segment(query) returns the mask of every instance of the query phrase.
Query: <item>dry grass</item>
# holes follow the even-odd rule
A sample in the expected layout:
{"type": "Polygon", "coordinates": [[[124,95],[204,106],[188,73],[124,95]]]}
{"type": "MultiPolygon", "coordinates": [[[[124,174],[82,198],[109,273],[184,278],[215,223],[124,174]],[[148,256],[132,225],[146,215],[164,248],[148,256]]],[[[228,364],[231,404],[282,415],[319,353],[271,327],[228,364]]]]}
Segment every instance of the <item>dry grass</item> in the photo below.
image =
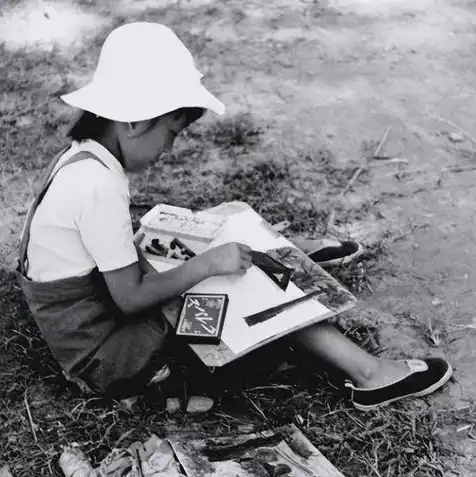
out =
{"type": "MultiPolygon", "coordinates": [[[[471,408],[455,413],[436,412],[427,401],[412,402],[365,414],[352,410],[347,397],[334,385],[343,379],[335,371],[316,365],[281,342],[256,352],[217,374],[208,375],[192,356],[186,353],[176,357],[175,377],[167,386],[167,392],[181,395],[184,391],[181,378],[187,383],[187,392],[209,392],[217,398],[219,405],[216,412],[204,417],[190,417],[181,413],[172,419],[163,412],[163,396],[148,395],[135,415],[126,414],[116,403],[84,398],[67,386],[28,312],[11,269],[1,268],[0,273],[0,467],[7,463],[15,477],[61,475],[57,463],[61,445],[76,441],[96,464],[114,446],[146,437],[153,432],[159,435],[188,426],[212,432],[237,429],[245,423],[259,427],[296,422],[329,459],[346,475],[385,476],[447,476],[447,458],[453,455],[439,437],[440,428],[447,422],[475,423],[471,408]]],[[[179,143],[179,149],[160,166],[132,179],[134,205],[132,211],[135,223],[147,208],[160,201],[193,208],[203,208],[228,200],[245,200],[273,224],[286,219],[291,222],[290,232],[318,235],[324,231],[327,215],[326,204],[349,182],[358,164],[337,165],[330,150],[318,147],[315,151],[284,151],[274,142],[279,133],[269,136],[268,125],[260,124],[251,114],[242,114],[220,123],[202,122],[192,127],[179,143]]],[[[11,231],[2,240],[0,251],[3,263],[11,263],[26,205],[31,197],[31,185],[39,170],[64,142],[63,134],[71,115],[52,100],[79,80],[70,73],[74,69],[80,77],[89,71],[100,40],[100,35],[95,43],[66,61],[53,51],[41,54],[23,51],[12,52],[1,47],[2,69],[6,74],[2,86],[0,126],[1,174],[0,210],[3,222],[11,231]]],[[[382,251],[377,244],[358,263],[332,271],[358,295],[370,293],[370,279],[383,271],[379,266],[382,251]]],[[[353,327],[344,331],[353,339],[374,353],[379,353],[378,329],[353,327]]],[[[190,34],[187,43],[196,51],[204,50],[204,45],[190,34]]],[[[94,1],[82,2],[92,8],[94,1]]],[[[186,30],[186,21],[182,18],[182,29],[186,30]]],[[[358,180],[369,180],[365,173],[358,180]]]]}
{"type": "MultiPolygon", "coordinates": [[[[175,356],[175,375],[162,391],[169,395],[180,395],[201,392],[213,395],[218,401],[217,411],[199,418],[180,414],[172,419],[163,412],[163,395],[152,394],[146,397],[134,415],[126,413],[114,402],[83,398],[66,384],[29,314],[11,273],[3,270],[0,277],[1,296],[0,363],[0,464],[7,463],[16,477],[35,475],[61,475],[57,463],[61,445],[78,441],[92,461],[97,463],[115,446],[146,437],[152,432],[162,435],[186,427],[212,432],[239,430],[245,424],[258,428],[296,422],[325,455],[346,475],[391,475],[438,476],[446,474],[448,458],[454,455],[439,439],[439,427],[450,420],[468,423],[471,413],[438,413],[424,401],[393,406],[379,411],[363,414],[352,408],[341,386],[344,377],[335,371],[314,363],[291,348],[283,341],[256,352],[214,374],[206,372],[188,352],[175,356]]],[[[226,122],[221,133],[219,124],[202,126],[184,138],[185,146],[160,169],[155,167],[148,177],[135,177],[134,184],[136,202],[164,200],[190,207],[205,207],[227,200],[247,200],[270,221],[291,220],[293,232],[318,231],[325,221],[325,211],[317,211],[311,206],[289,201],[294,186],[299,186],[299,170],[276,155],[272,161],[255,161],[264,130],[255,126],[250,116],[235,118],[233,129],[226,122]],[[218,149],[222,167],[211,168],[209,152],[218,149]],[[190,157],[190,150],[196,150],[195,156],[190,157]]],[[[377,247],[372,249],[357,263],[333,272],[357,294],[369,293],[369,275],[382,272],[376,266],[383,251],[377,247]]],[[[343,330],[349,337],[373,353],[379,353],[378,329],[354,326],[343,330]]],[[[320,164],[331,170],[329,151],[320,154],[320,164]]],[[[143,211],[139,205],[132,210],[137,218],[143,211]]]]}
{"type": "MultiPolygon", "coordinates": [[[[188,352],[175,357],[175,376],[163,390],[170,396],[204,392],[215,397],[218,403],[216,411],[206,416],[193,418],[181,413],[170,419],[163,411],[163,396],[149,394],[133,415],[125,413],[117,403],[83,398],[73,389],[67,387],[28,314],[24,302],[10,273],[2,272],[0,278],[1,295],[0,308],[3,319],[1,323],[0,402],[0,464],[8,463],[15,477],[61,475],[57,465],[61,445],[71,442],[79,442],[91,460],[97,463],[115,446],[146,437],[152,432],[162,435],[187,427],[210,432],[233,431],[251,425],[254,429],[295,422],[344,475],[407,476],[448,476],[448,458],[454,457],[452,451],[443,445],[439,435],[441,426],[448,423],[475,424],[472,407],[453,413],[434,410],[429,402],[421,401],[399,404],[375,412],[361,413],[352,408],[340,385],[344,377],[335,370],[314,363],[281,341],[259,350],[224,369],[209,375],[188,352]],[[28,417],[26,402],[31,413],[31,423],[28,417]]],[[[378,329],[355,326],[344,330],[351,338],[373,353],[379,353],[378,329]]]]}

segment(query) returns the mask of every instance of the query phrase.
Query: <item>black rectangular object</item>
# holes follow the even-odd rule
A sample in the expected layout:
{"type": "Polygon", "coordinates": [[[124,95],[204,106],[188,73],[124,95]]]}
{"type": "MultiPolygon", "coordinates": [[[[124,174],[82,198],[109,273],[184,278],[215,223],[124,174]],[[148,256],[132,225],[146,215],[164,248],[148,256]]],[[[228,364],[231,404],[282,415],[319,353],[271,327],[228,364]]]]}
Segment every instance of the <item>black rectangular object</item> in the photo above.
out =
{"type": "Polygon", "coordinates": [[[274,317],[283,312],[295,305],[317,296],[323,292],[320,290],[314,290],[314,291],[300,297],[276,306],[270,308],[254,314],[248,316],[244,318],[248,326],[253,326],[266,321],[274,317]]]}
{"type": "Polygon", "coordinates": [[[191,343],[199,343],[218,344],[220,340],[225,318],[228,301],[228,294],[216,294],[186,293],[184,297],[176,330],[176,335],[191,343]]]}

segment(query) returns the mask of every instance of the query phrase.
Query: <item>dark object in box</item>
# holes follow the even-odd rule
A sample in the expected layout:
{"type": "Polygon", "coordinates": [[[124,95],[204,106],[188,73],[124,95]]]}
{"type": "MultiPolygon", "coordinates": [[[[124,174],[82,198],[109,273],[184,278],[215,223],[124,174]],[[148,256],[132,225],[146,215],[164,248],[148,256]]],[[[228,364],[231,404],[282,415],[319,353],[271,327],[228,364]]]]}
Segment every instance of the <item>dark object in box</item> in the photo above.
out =
{"type": "Polygon", "coordinates": [[[191,343],[196,343],[219,344],[228,302],[228,294],[215,294],[185,293],[176,331],[176,335],[191,343]]]}

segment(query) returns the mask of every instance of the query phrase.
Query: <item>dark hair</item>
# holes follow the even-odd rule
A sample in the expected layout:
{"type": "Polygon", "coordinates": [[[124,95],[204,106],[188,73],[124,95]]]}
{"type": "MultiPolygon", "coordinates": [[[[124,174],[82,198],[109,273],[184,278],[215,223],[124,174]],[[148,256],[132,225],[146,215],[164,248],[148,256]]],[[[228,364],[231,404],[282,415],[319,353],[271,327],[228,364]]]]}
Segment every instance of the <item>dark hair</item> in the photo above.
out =
{"type": "Polygon", "coordinates": [[[88,139],[97,139],[102,135],[111,122],[109,119],[98,116],[88,111],[84,111],[70,129],[67,134],[68,137],[75,141],[80,141],[88,139]]]}
{"type": "MultiPolygon", "coordinates": [[[[99,116],[85,110],[76,121],[66,135],[74,141],[80,141],[88,139],[96,140],[103,135],[106,129],[112,121],[106,118],[99,116]]],[[[176,111],[184,111],[187,115],[187,126],[200,118],[205,113],[205,109],[197,107],[188,107],[182,108],[176,111]]],[[[160,116],[154,119],[156,120],[160,119],[160,116]]]]}
{"type": "Polygon", "coordinates": [[[180,108],[180,111],[185,111],[185,112],[187,116],[187,126],[191,124],[202,117],[205,113],[206,109],[198,107],[187,107],[183,108],[180,108]]]}

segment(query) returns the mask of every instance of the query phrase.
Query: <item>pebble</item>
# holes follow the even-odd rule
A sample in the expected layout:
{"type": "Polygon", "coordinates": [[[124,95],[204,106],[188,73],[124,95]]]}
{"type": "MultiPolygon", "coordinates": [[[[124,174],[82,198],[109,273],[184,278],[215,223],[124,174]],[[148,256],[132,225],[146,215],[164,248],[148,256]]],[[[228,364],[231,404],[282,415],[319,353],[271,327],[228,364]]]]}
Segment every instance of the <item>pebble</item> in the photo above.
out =
{"type": "Polygon", "coordinates": [[[12,474],[10,472],[8,467],[7,466],[3,466],[5,467],[0,468],[0,477],[12,477],[12,474]]]}
{"type": "Polygon", "coordinates": [[[96,477],[97,475],[86,456],[81,450],[77,444],[73,444],[65,447],[59,459],[59,465],[65,477],[96,477]]]}
{"type": "Polygon", "coordinates": [[[176,412],[180,410],[181,405],[180,400],[179,398],[167,398],[166,403],[166,411],[171,414],[176,412]]]}
{"type": "Polygon", "coordinates": [[[213,407],[214,403],[212,399],[208,397],[198,396],[192,396],[189,400],[187,407],[186,412],[191,413],[201,413],[209,411],[213,407]]]}
{"type": "Polygon", "coordinates": [[[442,300],[438,298],[435,298],[431,300],[431,305],[436,306],[440,306],[444,303],[443,302],[442,300]]]}
{"type": "Polygon", "coordinates": [[[451,142],[456,143],[460,143],[465,141],[465,138],[463,134],[461,133],[450,133],[448,137],[451,142]]]}

